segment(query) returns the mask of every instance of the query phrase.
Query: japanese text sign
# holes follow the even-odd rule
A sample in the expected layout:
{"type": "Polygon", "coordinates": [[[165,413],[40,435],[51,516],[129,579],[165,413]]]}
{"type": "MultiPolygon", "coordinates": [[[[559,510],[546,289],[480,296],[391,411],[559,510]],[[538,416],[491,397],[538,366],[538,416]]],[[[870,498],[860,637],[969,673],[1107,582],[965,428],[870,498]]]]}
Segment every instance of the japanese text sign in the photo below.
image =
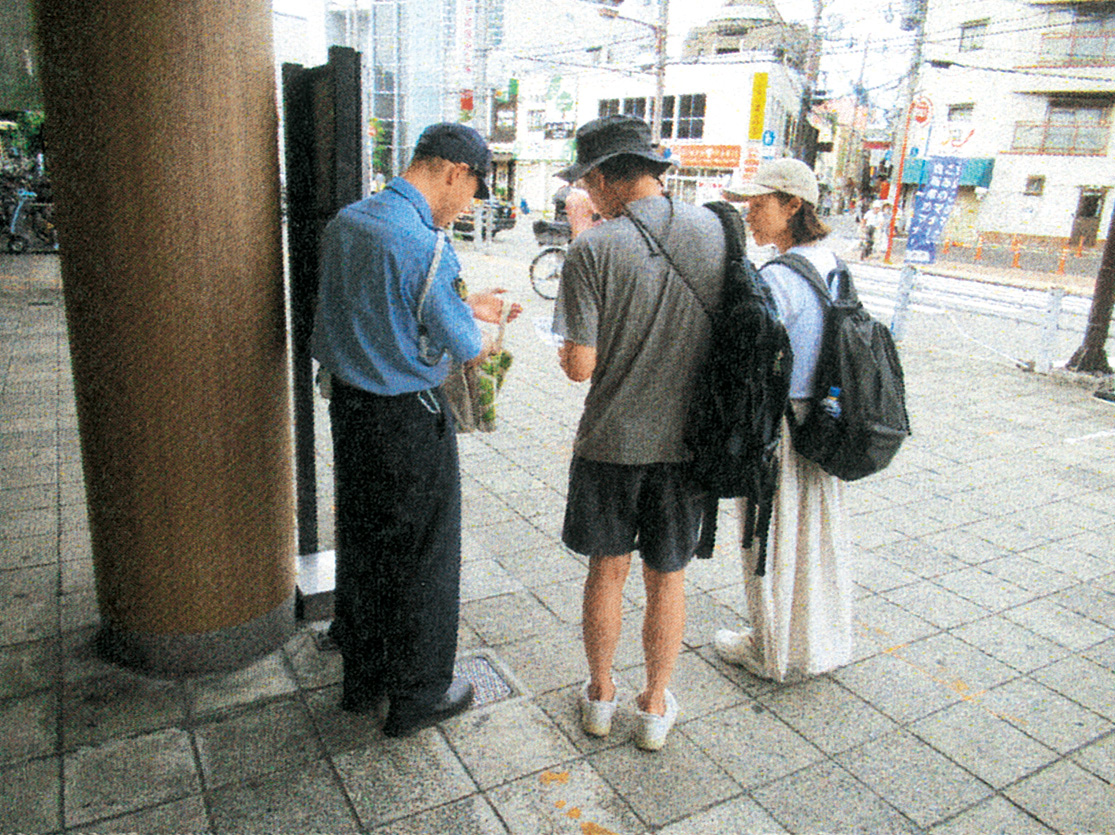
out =
{"type": "Polygon", "coordinates": [[[931,157],[925,160],[923,171],[923,182],[915,198],[914,212],[908,230],[905,260],[909,262],[929,264],[935,262],[936,246],[942,236],[947,219],[955,203],[959,183],[964,165],[963,158],[947,157],[931,157]]]}

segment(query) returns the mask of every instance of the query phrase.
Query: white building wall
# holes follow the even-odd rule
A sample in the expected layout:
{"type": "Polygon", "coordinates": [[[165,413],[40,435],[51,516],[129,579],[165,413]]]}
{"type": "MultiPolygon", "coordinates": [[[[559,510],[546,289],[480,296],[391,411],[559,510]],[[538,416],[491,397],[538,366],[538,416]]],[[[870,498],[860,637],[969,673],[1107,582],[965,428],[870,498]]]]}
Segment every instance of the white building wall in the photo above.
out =
{"type": "MultiPolygon", "coordinates": [[[[1062,157],[1041,157],[1030,155],[1002,155],[997,158],[992,187],[983,201],[978,222],[981,230],[1043,237],[1066,238],[1070,236],[1082,188],[1115,186],[1115,162],[1110,157],[1094,166],[1080,158],[1062,157]],[[1033,196],[1024,194],[1026,180],[1033,175],[1046,177],[1043,195],[1033,196]]],[[[1100,222],[1099,238],[1104,239],[1109,224],[1115,194],[1109,190],[1100,222]]]]}
{"type": "Polygon", "coordinates": [[[1051,26],[1071,19],[1071,3],[1058,8],[1012,0],[982,0],[978,3],[957,4],[947,0],[930,0],[926,26],[925,59],[956,63],[943,69],[923,64],[920,89],[933,103],[931,123],[913,133],[910,144],[921,154],[995,159],[993,177],[986,194],[964,195],[957,209],[965,208],[963,223],[973,233],[1069,238],[1082,188],[1108,187],[1101,218],[1099,237],[1104,238],[1115,202],[1115,129],[1110,130],[1106,155],[1092,156],[1021,153],[1012,150],[1017,123],[1045,123],[1051,95],[1096,94],[1109,97],[1109,121],[1115,118],[1115,67],[1040,66],[1044,34],[1051,26]],[[960,51],[960,26],[978,20],[988,21],[982,50],[960,51]],[[949,121],[950,106],[973,104],[971,122],[949,121]],[[1040,196],[1023,194],[1029,177],[1045,177],[1045,188],[1040,196]]]}
{"type": "Polygon", "coordinates": [[[308,67],[324,64],[327,60],[328,47],[325,30],[325,0],[273,0],[272,7],[273,34],[276,65],[280,68],[282,63],[293,63],[308,67]]]}
{"type": "MultiPolygon", "coordinates": [[[[539,73],[520,79],[519,115],[519,138],[513,149],[517,156],[516,194],[526,199],[533,212],[536,206],[550,211],[550,197],[562,184],[553,175],[574,158],[573,140],[545,140],[542,130],[530,130],[531,112],[544,112],[544,122],[568,122],[572,128],[598,118],[600,100],[625,98],[645,98],[653,102],[656,85],[654,73],[624,73],[600,69],[558,74],[539,73]],[[559,105],[572,102],[572,107],[563,111],[559,105]]],[[[683,146],[738,146],[741,162],[747,152],[753,78],[758,71],[768,73],[764,129],[774,133],[774,143],[760,149],[767,156],[784,156],[792,138],[786,135],[787,117],[796,118],[802,87],[798,73],[770,61],[764,55],[751,62],[729,61],[668,65],[664,95],[676,97],[702,93],[707,97],[702,137],[693,139],[664,138],[663,143],[677,154],[683,146]]],[[[704,187],[696,192],[688,191],[691,200],[713,199],[734,173],[732,168],[703,169],[700,178],[690,172],[690,179],[699,179],[704,187]]]]}
{"type": "Polygon", "coordinates": [[[510,147],[494,146],[499,149],[512,151],[516,157],[515,178],[516,202],[525,199],[532,214],[543,213],[552,214],[552,196],[562,184],[554,175],[568,164],[573,155],[572,129],[577,126],[577,106],[581,85],[579,75],[562,71],[551,74],[535,73],[519,79],[519,89],[516,142],[510,147]],[[566,138],[546,139],[545,128],[531,129],[532,122],[542,126],[569,126],[569,134],[566,138]]]}
{"type": "MultiPolygon", "coordinates": [[[[795,71],[757,56],[753,62],[718,62],[670,65],[666,69],[665,96],[703,93],[707,96],[703,137],[696,139],[664,138],[666,145],[742,144],[747,142],[753,79],[756,72],[767,72],[769,77],[764,128],[775,131],[775,154],[785,150],[792,137],[785,137],[784,124],[786,115],[796,118],[802,87],[795,71]]],[[[578,126],[597,117],[599,100],[644,97],[652,101],[655,94],[655,77],[652,72],[637,77],[595,72],[582,75],[576,113],[578,126]]]]}

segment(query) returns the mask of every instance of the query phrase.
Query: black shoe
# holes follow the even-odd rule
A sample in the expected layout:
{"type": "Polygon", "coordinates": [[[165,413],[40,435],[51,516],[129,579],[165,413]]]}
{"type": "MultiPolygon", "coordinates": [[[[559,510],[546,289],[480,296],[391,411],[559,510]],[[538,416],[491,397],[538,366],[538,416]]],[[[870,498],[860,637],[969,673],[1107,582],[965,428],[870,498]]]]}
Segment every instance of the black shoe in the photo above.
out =
{"type": "Polygon", "coordinates": [[[419,705],[404,699],[393,699],[388,714],[383,730],[384,735],[390,737],[401,737],[406,736],[463,712],[471,705],[474,697],[474,690],[472,684],[462,677],[454,677],[446,692],[431,705],[419,705]]]}
{"type": "Polygon", "coordinates": [[[356,714],[365,714],[373,711],[378,707],[386,696],[386,692],[378,676],[370,678],[353,673],[344,675],[342,685],[341,710],[356,714]]]}
{"type": "Polygon", "coordinates": [[[347,691],[343,693],[340,703],[341,710],[360,715],[369,713],[376,709],[382,702],[386,695],[381,689],[369,689],[361,692],[353,692],[347,691]]]}

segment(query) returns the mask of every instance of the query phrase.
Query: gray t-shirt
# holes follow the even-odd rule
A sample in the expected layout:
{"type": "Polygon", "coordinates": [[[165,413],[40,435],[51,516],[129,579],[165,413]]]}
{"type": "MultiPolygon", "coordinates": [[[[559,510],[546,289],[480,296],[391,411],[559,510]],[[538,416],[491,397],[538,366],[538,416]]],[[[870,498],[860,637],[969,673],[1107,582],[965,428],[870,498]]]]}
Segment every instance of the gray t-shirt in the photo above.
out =
{"type": "MultiPolygon", "coordinates": [[[[575,240],[567,253],[554,315],[554,331],[571,342],[597,349],[597,361],[574,446],[574,454],[587,459],[627,465],[681,462],[690,458],[683,441],[684,424],[698,371],[709,347],[710,321],[691,290],[653,243],[649,243],[630,218],[623,216],[586,231],[575,240]]],[[[725,265],[725,247],[721,223],[711,211],[656,195],[629,203],[626,211],[638,219],[670,254],[711,311],[718,305],[725,265]]]]}

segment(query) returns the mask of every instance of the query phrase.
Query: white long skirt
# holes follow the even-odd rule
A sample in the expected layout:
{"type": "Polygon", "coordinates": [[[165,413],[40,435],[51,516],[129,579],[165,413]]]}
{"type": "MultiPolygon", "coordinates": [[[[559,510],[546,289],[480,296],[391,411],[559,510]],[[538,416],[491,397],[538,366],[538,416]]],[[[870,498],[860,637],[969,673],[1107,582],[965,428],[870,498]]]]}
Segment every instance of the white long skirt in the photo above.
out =
{"type": "MultiPolygon", "coordinates": [[[[783,682],[825,672],[847,664],[853,656],[852,606],[853,586],[848,561],[844,521],[844,484],[792,450],[788,424],[784,419],[781,470],[768,537],[765,576],[755,576],[759,541],[742,553],[747,603],[756,647],[760,652],[767,678],[783,682]]],[[[738,500],[742,536],[747,499],[738,500]]]]}

